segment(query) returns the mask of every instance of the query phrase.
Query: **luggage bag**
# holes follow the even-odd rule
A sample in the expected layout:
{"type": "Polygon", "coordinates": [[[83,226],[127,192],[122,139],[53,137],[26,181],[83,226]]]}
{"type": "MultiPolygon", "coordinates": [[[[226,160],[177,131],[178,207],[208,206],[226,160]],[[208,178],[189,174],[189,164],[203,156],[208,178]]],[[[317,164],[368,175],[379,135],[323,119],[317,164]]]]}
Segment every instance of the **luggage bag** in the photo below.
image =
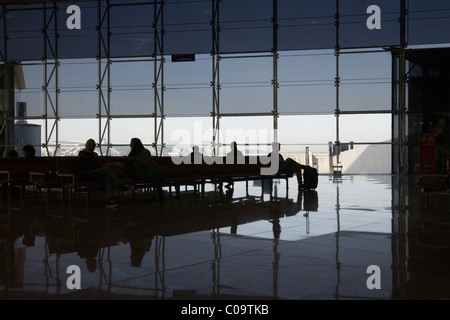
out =
{"type": "Polygon", "coordinates": [[[305,190],[307,190],[316,189],[318,184],[318,173],[317,169],[309,166],[304,169],[303,176],[303,186],[305,190]]]}

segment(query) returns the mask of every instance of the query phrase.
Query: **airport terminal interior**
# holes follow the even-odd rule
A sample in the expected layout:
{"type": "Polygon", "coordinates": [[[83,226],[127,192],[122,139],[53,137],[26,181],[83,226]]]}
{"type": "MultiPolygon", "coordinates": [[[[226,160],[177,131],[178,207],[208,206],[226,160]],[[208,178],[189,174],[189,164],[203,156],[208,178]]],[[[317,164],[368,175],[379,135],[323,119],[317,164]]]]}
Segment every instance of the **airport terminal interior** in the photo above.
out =
{"type": "Polygon", "coordinates": [[[15,186],[6,159],[1,159],[0,248],[0,300],[446,300],[450,299],[450,208],[449,185],[450,163],[450,35],[450,5],[449,1],[389,0],[294,0],[116,0],[76,1],[12,0],[0,2],[0,159],[13,148],[23,157],[23,145],[34,145],[38,157],[76,156],[88,138],[94,138],[98,155],[123,158],[130,150],[130,139],[138,135],[154,157],[185,156],[196,143],[206,155],[223,156],[234,139],[246,155],[266,155],[273,141],[282,143],[281,155],[318,170],[318,187],[299,190],[295,174],[289,178],[239,179],[231,188],[221,188],[216,180],[200,185],[163,186],[163,198],[151,187],[113,191],[119,206],[105,207],[103,190],[74,193],[60,187],[39,188],[30,183],[15,186]],[[172,138],[181,132],[197,139],[178,142],[172,138]]]}

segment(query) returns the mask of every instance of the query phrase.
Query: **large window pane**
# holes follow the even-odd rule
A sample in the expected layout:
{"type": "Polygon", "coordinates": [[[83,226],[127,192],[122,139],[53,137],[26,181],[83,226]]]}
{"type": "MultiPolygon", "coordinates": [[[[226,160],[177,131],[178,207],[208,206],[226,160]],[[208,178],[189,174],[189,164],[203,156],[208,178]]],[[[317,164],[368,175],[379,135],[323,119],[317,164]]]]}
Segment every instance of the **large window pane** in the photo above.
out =
{"type": "Polygon", "coordinates": [[[392,88],[391,81],[391,56],[389,52],[380,52],[378,53],[360,53],[342,54],[339,61],[340,65],[340,109],[344,111],[391,110],[391,92],[392,88]]]}
{"type": "Polygon", "coordinates": [[[249,57],[247,58],[232,58],[222,60],[220,67],[221,68],[220,79],[221,86],[220,97],[220,113],[256,113],[260,112],[270,113],[273,109],[273,88],[271,83],[273,78],[273,57],[249,57]]]}
{"type": "Polygon", "coordinates": [[[278,2],[278,22],[279,26],[278,39],[278,50],[285,50],[312,49],[326,49],[333,48],[336,44],[335,17],[336,9],[335,2],[331,2],[327,0],[318,0],[314,1],[306,0],[284,0],[278,2]]]}
{"type": "MultiPolygon", "coordinates": [[[[150,56],[155,52],[154,45],[154,35],[155,31],[152,26],[154,18],[154,4],[141,5],[128,5],[112,6],[110,12],[110,29],[111,33],[110,44],[110,55],[114,57],[131,57],[150,56]]],[[[107,29],[103,28],[104,35],[107,36],[107,29]]]]}
{"type": "Polygon", "coordinates": [[[273,25],[271,19],[273,16],[273,0],[249,0],[245,1],[239,0],[224,0],[220,2],[220,25],[221,29],[220,38],[220,52],[232,53],[237,52],[247,52],[270,51],[273,47],[273,25]]]}
{"type": "Polygon", "coordinates": [[[417,0],[409,0],[408,23],[409,30],[408,35],[408,43],[412,45],[439,44],[450,43],[450,34],[446,31],[450,29],[450,2],[442,0],[429,0],[425,1],[417,0]]]}
{"type": "Polygon", "coordinates": [[[336,106],[336,89],[334,84],[336,59],[333,52],[327,51],[308,51],[307,53],[291,52],[281,53],[278,63],[278,77],[279,81],[278,100],[278,110],[281,115],[316,114],[333,114],[336,106]]]}
{"type": "Polygon", "coordinates": [[[7,58],[13,60],[25,60],[42,59],[44,56],[44,38],[42,33],[43,19],[43,11],[40,6],[33,5],[31,6],[17,6],[8,11],[6,15],[6,19],[7,41],[6,45],[7,49],[7,58]],[[33,51],[29,49],[33,47],[33,51]]]}
{"type": "Polygon", "coordinates": [[[371,0],[339,0],[339,7],[340,20],[339,29],[339,44],[341,48],[380,47],[394,45],[400,45],[400,1],[384,0],[379,0],[375,2],[371,0]],[[379,28],[368,27],[367,24],[371,25],[374,21],[371,18],[376,18],[379,23],[379,28]],[[372,10],[367,11],[374,4],[379,10],[379,17],[376,12],[372,10]]]}
{"type": "Polygon", "coordinates": [[[211,1],[190,1],[166,0],[164,10],[164,25],[165,30],[164,41],[164,49],[165,53],[169,54],[210,53],[212,49],[211,40],[212,28],[210,24],[212,17],[212,8],[211,1]]]}
{"type": "Polygon", "coordinates": [[[210,116],[212,109],[212,93],[211,80],[212,76],[211,57],[208,55],[196,55],[195,61],[179,62],[172,62],[167,58],[164,67],[164,79],[165,91],[164,95],[165,103],[165,114],[170,117],[177,116],[187,116],[191,117],[206,116],[210,116]]]}
{"type": "Polygon", "coordinates": [[[192,147],[195,145],[199,146],[201,152],[206,155],[213,155],[213,149],[211,143],[213,136],[212,123],[211,118],[205,117],[201,117],[189,118],[187,122],[185,118],[173,117],[166,120],[164,124],[164,139],[166,146],[164,153],[167,155],[188,155],[192,151],[192,147]]]}

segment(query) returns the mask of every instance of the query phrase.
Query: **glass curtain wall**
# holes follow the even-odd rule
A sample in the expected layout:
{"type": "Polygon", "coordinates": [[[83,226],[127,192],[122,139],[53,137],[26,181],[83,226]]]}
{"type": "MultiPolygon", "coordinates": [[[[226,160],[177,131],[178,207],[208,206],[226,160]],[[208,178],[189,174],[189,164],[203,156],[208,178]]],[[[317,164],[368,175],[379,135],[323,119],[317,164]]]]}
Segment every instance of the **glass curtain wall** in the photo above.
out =
{"type": "Polygon", "coordinates": [[[373,6],[372,1],[348,0],[251,0],[143,1],[110,0],[77,2],[75,9],[67,2],[1,5],[0,10],[0,41],[2,105],[2,154],[9,148],[22,146],[11,138],[15,130],[5,129],[22,120],[40,127],[42,155],[74,155],[89,137],[97,140],[104,154],[126,155],[130,138],[139,137],[155,154],[187,153],[194,144],[200,145],[206,153],[224,154],[233,139],[248,153],[266,153],[275,139],[283,144],[282,154],[295,157],[301,162],[317,166],[320,173],[331,173],[339,164],[347,173],[398,173],[397,165],[391,166],[391,151],[405,144],[405,101],[398,101],[405,79],[397,72],[404,61],[404,51],[408,43],[430,45],[449,43],[447,35],[437,32],[449,26],[448,3],[438,0],[428,1],[425,9],[420,1],[380,0],[373,6]],[[17,114],[19,104],[25,107],[26,113],[17,114]],[[376,153],[381,159],[371,159],[372,165],[366,161],[376,153]],[[393,51],[398,61],[393,64],[393,51]]]}

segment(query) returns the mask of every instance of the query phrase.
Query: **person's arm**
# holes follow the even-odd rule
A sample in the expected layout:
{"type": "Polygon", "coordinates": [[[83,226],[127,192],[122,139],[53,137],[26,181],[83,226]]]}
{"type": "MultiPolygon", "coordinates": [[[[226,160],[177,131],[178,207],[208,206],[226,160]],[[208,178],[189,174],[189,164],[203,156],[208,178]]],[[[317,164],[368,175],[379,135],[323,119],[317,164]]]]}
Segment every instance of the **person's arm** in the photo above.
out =
{"type": "Polygon", "coordinates": [[[144,149],[136,158],[136,159],[142,166],[146,167],[151,166],[153,161],[150,151],[146,149],[144,149]]]}
{"type": "Polygon", "coordinates": [[[99,159],[96,153],[91,153],[84,151],[80,151],[79,155],[78,156],[78,160],[80,172],[84,173],[84,172],[95,169],[99,167],[99,159]]]}

